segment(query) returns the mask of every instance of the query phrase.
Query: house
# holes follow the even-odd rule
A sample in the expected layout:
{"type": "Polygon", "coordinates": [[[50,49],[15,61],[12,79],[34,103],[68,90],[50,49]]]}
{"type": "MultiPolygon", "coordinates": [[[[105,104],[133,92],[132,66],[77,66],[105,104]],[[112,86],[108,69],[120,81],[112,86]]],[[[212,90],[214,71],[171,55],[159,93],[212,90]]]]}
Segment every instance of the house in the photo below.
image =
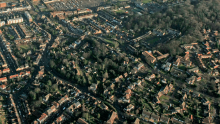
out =
{"type": "Polygon", "coordinates": [[[10,71],[10,69],[8,68],[4,69],[3,68],[3,73],[9,73],[10,71]]]}
{"type": "Polygon", "coordinates": [[[155,74],[151,74],[153,75],[150,75],[144,78],[149,81],[150,81],[155,78],[155,74]]]}
{"type": "Polygon", "coordinates": [[[75,106],[75,110],[76,109],[81,107],[81,103],[78,101],[73,104],[75,106]]]}
{"type": "Polygon", "coordinates": [[[42,55],[40,53],[34,62],[34,65],[38,65],[42,57],[42,55]]]}
{"type": "Polygon", "coordinates": [[[134,109],[134,105],[130,104],[125,108],[124,107],[124,111],[129,112],[133,109],[134,109]]]}
{"type": "Polygon", "coordinates": [[[167,63],[162,65],[162,69],[164,69],[166,71],[170,71],[170,68],[172,64],[168,62],[165,62],[167,63]]]}
{"type": "Polygon", "coordinates": [[[0,77],[0,82],[6,82],[7,80],[7,78],[6,77],[2,77],[1,79],[0,77]]]}
{"type": "Polygon", "coordinates": [[[60,106],[57,102],[53,101],[55,102],[52,102],[52,106],[53,105],[57,108],[60,106]]]}
{"type": "Polygon", "coordinates": [[[150,118],[149,121],[153,123],[158,122],[160,118],[159,116],[153,113],[152,113],[150,118]]]}
{"type": "Polygon", "coordinates": [[[199,68],[197,67],[193,67],[195,68],[188,69],[187,72],[189,74],[194,73],[198,73],[199,72],[199,68]]]}
{"type": "Polygon", "coordinates": [[[55,124],[58,124],[65,120],[66,118],[63,114],[57,118],[55,122],[57,123],[55,124]]]}
{"type": "Polygon", "coordinates": [[[36,120],[41,124],[42,123],[47,119],[48,115],[44,113],[43,113],[39,119],[36,120]]]}
{"type": "Polygon", "coordinates": [[[70,106],[65,110],[71,115],[75,114],[74,113],[75,108],[74,105],[72,105],[70,106]]]}
{"type": "Polygon", "coordinates": [[[103,123],[106,124],[113,124],[116,118],[117,120],[118,116],[117,113],[113,111],[111,114],[111,115],[107,121],[103,123]]]}
{"type": "Polygon", "coordinates": [[[19,75],[17,74],[13,75],[12,74],[9,78],[9,79],[13,79],[19,77],[19,75]]]}
{"type": "Polygon", "coordinates": [[[157,57],[157,60],[160,60],[168,57],[169,55],[169,53],[165,54],[161,54],[163,55],[157,57]]]}
{"type": "Polygon", "coordinates": [[[108,110],[108,106],[103,103],[102,102],[101,107],[102,109],[107,110],[108,110]]]}
{"type": "Polygon", "coordinates": [[[192,65],[192,63],[189,59],[189,54],[187,51],[184,57],[182,57],[177,55],[176,58],[177,58],[175,62],[173,62],[173,65],[178,66],[181,64],[183,64],[188,67],[192,65]]]}
{"type": "Polygon", "coordinates": [[[139,70],[144,67],[144,64],[143,63],[139,63],[136,68],[138,69],[136,70],[139,70]]]}
{"type": "Polygon", "coordinates": [[[193,44],[184,44],[180,46],[186,50],[186,51],[192,49],[193,48],[193,44]]]}
{"type": "Polygon", "coordinates": [[[165,78],[163,78],[161,82],[165,84],[167,83],[167,79],[165,78]]]}
{"type": "Polygon", "coordinates": [[[196,76],[192,76],[186,79],[186,81],[187,83],[192,85],[192,83],[193,85],[196,79],[196,76]]]}
{"type": "Polygon", "coordinates": [[[160,118],[160,122],[162,122],[168,124],[170,119],[168,117],[162,116],[160,118]]]}
{"type": "Polygon", "coordinates": [[[93,92],[94,93],[96,93],[96,91],[98,84],[93,83],[88,89],[89,90],[93,92]]]}
{"type": "Polygon", "coordinates": [[[158,97],[159,99],[162,95],[167,94],[169,93],[167,92],[169,92],[173,89],[173,85],[172,84],[168,84],[170,85],[166,85],[165,87],[162,87],[158,93],[158,97]]]}
{"type": "Polygon", "coordinates": [[[46,94],[48,95],[44,96],[43,101],[46,102],[48,101],[51,95],[52,94],[46,94]]]}
{"type": "Polygon", "coordinates": [[[1,83],[0,88],[1,90],[5,90],[6,89],[6,85],[2,84],[1,83]]]}
{"type": "Polygon", "coordinates": [[[152,112],[147,111],[144,109],[141,116],[142,118],[143,119],[147,121],[150,119],[151,113],[152,112]]]}
{"type": "Polygon", "coordinates": [[[57,110],[55,106],[54,105],[49,108],[48,109],[46,112],[47,115],[49,115],[57,110]]]}
{"type": "Polygon", "coordinates": [[[143,81],[139,80],[138,81],[134,83],[137,85],[141,85],[141,82],[143,81]]]}

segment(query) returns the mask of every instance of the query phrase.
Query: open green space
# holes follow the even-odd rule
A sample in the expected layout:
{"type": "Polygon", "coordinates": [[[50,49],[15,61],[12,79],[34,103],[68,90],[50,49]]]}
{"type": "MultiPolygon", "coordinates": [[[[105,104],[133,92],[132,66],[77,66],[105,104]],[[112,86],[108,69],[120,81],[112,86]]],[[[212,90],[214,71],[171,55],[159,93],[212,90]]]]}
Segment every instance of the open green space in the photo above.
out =
{"type": "Polygon", "coordinates": [[[124,13],[125,13],[125,10],[120,10],[116,11],[116,13],[121,13],[119,14],[124,13]]]}
{"type": "Polygon", "coordinates": [[[22,45],[18,46],[22,49],[23,52],[28,52],[29,49],[30,51],[30,45],[24,44],[26,45],[22,45]]]}
{"type": "Polygon", "coordinates": [[[152,2],[152,0],[142,0],[142,3],[147,3],[152,2]]]}
{"type": "Polygon", "coordinates": [[[152,44],[158,41],[159,39],[160,38],[156,37],[149,40],[145,40],[148,41],[146,42],[152,44]]]}
{"type": "Polygon", "coordinates": [[[119,44],[117,44],[119,43],[108,39],[104,39],[105,42],[110,43],[108,44],[115,46],[113,47],[118,47],[119,44]]]}

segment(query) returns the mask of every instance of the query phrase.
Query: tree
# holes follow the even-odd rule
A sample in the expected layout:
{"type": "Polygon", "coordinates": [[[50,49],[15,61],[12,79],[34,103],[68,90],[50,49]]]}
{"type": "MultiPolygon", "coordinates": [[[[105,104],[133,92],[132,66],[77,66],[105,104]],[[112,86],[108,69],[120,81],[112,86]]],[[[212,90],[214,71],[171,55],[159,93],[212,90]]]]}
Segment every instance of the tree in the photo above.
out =
{"type": "Polygon", "coordinates": [[[106,79],[110,76],[108,76],[108,72],[107,71],[103,74],[103,78],[107,78],[106,79]]]}
{"type": "Polygon", "coordinates": [[[32,91],[29,92],[29,93],[32,100],[36,100],[36,93],[32,91]]]}
{"type": "Polygon", "coordinates": [[[53,68],[54,68],[56,64],[55,63],[53,60],[50,60],[50,67],[53,68]]]}
{"type": "Polygon", "coordinates": [[[48,80],[47,83],[48,86],[52,86],[52,84],[51,80],[48,80]]]}
{"type": "Polygon", "coordinates": [[[35,88],[34,92],[35,90],[35,93],[39,94],[38,93],[40,92],[40,88],[35,88]]]}
{"type": "Polygon", "coordinates": [[[53,92],[53,93],[58,91],[58,85],[57,84],[53,84],[51,88],[51,92],[53,92]]]}

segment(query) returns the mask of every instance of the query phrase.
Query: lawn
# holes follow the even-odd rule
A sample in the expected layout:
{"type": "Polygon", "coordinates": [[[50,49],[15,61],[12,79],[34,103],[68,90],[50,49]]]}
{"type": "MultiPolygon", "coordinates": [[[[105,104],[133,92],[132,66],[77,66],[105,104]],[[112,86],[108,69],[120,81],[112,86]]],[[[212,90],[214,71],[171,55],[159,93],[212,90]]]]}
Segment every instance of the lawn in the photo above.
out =
{"type": "Polygon", "coordinates": [[[108,39],[104,39],[104,41],[114,46],[114,47],[118,47],[119,44],[116,42],[108,39]]]}
{"type": "Polygon", "coordinates": [[[30,45],[20,45],[20,49],[21,48],[23,52],[28,52],[29,49],[30,51],[30,45]]]}
{"type": "Polygon", "coordinates": [[[126,12],[124,11],[126,10],[119,10],[115,12],[121,14],[126,12]]]}
{"type": "Polygon", "coordinates": [[[152,44],[158,41],[159,39],[160,38],[157,37],[153,38],[149,40],[147,40],[147,44],[148,43],[152,44]]]}
{"type": "Polygon", "coordinates": [[[142,3],[147,3],[152,2],[152,0],[142,0],[142,3]]]}

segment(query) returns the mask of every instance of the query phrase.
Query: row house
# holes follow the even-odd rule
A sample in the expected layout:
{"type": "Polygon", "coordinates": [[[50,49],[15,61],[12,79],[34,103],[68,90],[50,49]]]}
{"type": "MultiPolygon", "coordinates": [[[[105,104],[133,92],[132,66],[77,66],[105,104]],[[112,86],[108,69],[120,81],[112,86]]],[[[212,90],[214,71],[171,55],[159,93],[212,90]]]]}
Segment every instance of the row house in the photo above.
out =
{"type": "Polygon", "coordinates": [[[99,15],[95,13],[96,14],[90,14],[82,16],[78,16],[78,18],[76,17],[74,17],[72,21],[82,21],[84,19],[90,19],[94,17],[97,17],[99,15]]]}
{"type": "Polygon", "coordinates": [[[21,37],[17,30],[14,26],[11,25],[11,29],[12,29],[14,33],[17,38],[15,39],[21,39],[21,37]]]}
{"type": "Polygon", "coordinates": [[[13,41],[17,44],[23,43],[32,42],[33,40],[33,42],[37,40],[37,38],[35,37],[31,38],[26,38],[13,41]]]}
{"type": "Polygon", "coordinates": [[[17,74],[13,75],[12,75],[8,78],[11,80],[19,77],[19,75],[17,74]]]}
{"type": "Polygon", "coordinates": [[[146,61],[147,59],[147,62],[153,63],[157,60],[156,59],[152,54],[151,51],[146,51],[142,52],[142,54],[144,57],[146,61]]]}
{"type": "Polygon", "coordinates": [[[188,69],[187,72],[189,74],[195,73],[199,73],[199,68],[197,67],[193,67],[195,68],[188,69]]]}
{"type": "Polygon", "coordinates": [[[185,49],[187,51],[191,49],[193,49],[193,44],[185,44],[180,46],[185,49]]]}
{"type": "Polygon", "coordinates": [[[150,31],[145,34],[134,39],[132,40],[135,42],[139,41],[145,38],[151,34],[153,32],[150,31]]]}
{"type": "Polygon", "coordinates": [[[69,97],[66,95],[63,97],[58,101],[59,105],[61,105],[65,102],[69,100],[69,97]]]}
{"type": "Polygon", "coordinates": [[[55,121],[56,122],[51,123],[54,124],[59,124],[66,120],[67,119],[62,113],[62,115],[58,117],[55,121]]]}
{"type": "Polygon", "coordinates": [[[18,124],[21,124],[21,120],[19,115],[18,112],[16,105],[14,101],[13,96],[11,93],[9,97],[11,101],[11,105],[13,106],[15,114],[17,118],[18,124]]]}
{"type": "Polygon", "coordinates": [[[44,113],[42,113],[40,117],[40,118],[37,119],[37,120],[40,124],[44,123],[44,122],[48,117],[48,115],[44,113]]]}
{"type": "Polygon", "coordinates": [[[169,53],[165,54],[162,55],[157,57],[157,60],[160,60],[168,57],[169,55],[169,53]]]}

